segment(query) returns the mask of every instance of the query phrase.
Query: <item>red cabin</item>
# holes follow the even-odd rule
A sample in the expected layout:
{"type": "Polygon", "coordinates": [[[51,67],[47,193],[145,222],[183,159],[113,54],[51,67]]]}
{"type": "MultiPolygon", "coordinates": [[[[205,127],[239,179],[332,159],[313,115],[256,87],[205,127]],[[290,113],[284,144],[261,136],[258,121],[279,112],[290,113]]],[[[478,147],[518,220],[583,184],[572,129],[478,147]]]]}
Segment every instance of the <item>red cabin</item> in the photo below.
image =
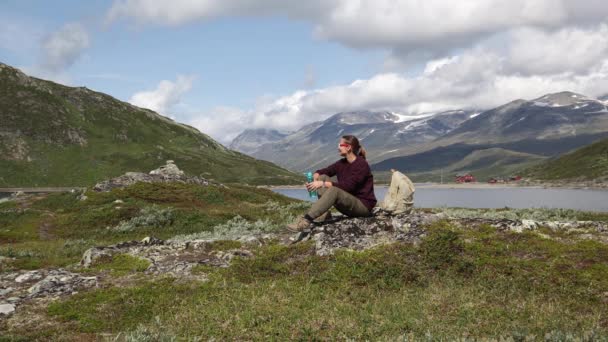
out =
{"type": "Polygon", "coordinates": [[[457,175],[454,180],[458,183],[465,183],[476,182],[475,178],[473,175],[469,174],[465,174],[461,175],[457,175]]]}

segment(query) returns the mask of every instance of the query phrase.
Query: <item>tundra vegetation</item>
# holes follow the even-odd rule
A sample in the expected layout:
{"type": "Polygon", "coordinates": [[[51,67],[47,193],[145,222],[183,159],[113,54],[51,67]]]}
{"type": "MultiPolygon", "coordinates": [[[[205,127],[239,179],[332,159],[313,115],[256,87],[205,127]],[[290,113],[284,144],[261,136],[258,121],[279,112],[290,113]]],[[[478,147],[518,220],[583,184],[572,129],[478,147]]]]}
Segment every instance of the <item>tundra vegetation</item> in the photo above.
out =
{"type": "MultiPolygon", "coordinates": [[[[140,183],[105,193],[87,192],[85,201],[74,193],[28,196],[0,204],[0,272],[62,267],[74,272],[100,276],[101,286],[53,301],[33,301],[20,307],[10,318],[0,318],[0,341],[51,340],[169,341],[178,340],[310,340],[341,339],[376,340],[508,338],[514,339],[591,340],[608,338],[608,246],[594,230],[572,233],[547,229],[518,232],[496,229],[487,225],[463,226],[446,219],[428,225],[425,237],[417,244],[394,242],[363,251],[338,250],[333,255],[317,256],[313,241],[287,245],[272,239],[263,244],[235,240],[240,236],[254,234],[280,235],[281,226],[305,211],[310,204],[293,200],[267,190],[231,184],[227,187],[140,183]],[[206,275],[203,280],[145,274],[147,261],[125,254],[102,260],[86,270],[77,264],[86,249],[129,240],[140,240],[146,236],[183,241],[196,238],[215,239],[212,249],[247,248],[255,256],[248,258],[235,257],[228,267],[199,266],[193,272],[206,275]]],[[[416,210],[443,211],[451,217],[482,217],[548,220],[608,220],[608,214],[558,210],[478,210],[442,208],[416,210]]]]}

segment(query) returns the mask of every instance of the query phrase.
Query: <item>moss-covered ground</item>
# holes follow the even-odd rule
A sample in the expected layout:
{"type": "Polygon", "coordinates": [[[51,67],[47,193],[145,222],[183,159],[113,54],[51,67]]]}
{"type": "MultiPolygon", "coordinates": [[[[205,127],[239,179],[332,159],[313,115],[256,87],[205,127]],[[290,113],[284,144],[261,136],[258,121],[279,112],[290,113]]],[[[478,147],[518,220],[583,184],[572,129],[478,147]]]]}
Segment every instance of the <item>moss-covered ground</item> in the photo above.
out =
{"type": "MultiPolygon", "coordinates": [[[[105,272],[118,278],[124,275],[136,275],[130,282],[106,286],[52,302],[39,311],[48,324],[14,326],[1,335],[0,340],[86,340],[105,339],[114,341],[229,340],[441,340],[489,338],[519,340],[608,340],[608,245],[591,239],[583,239],[547,229],[520,233],[497,230],[489,226],[462,227],[446,220],[427,227],[428,233],[420,244],[395,243],[360,252],[342,250],[331,256],[316,256],[312,242],[287,246],[276,243],[260,246],[243,245],[254,253],[254,258],[235,258],[229,268],[200,267],[194,271],[207,274],[208,282],[194,281],[169,277],[155,278],[141,274],[142,262],[136,258],[122,257],[98,265],[88,272],[105,272]]],[[[229,189],[195,188],[174,184],[161,186],[139,185],[105,194],[89,194],[89,200],[78,202],[73,194],[53,195],[29,204],[28,210],[17,210],[20,204],[9,202],[0,205],[0,237],[3,241],[2,256],[15,256],[11,269],[64,266],[76,261],[87,246],[140,238],[152,234],[161,238],[194,233],[220,227],[237,215],[249,221],[266,220],[272,225],[286,220],[285,207],[293,215],[304,210],[293,201],[265,190],[236,186],[229,189]],[[153,205],[171,209],[171,214],[160,214],[162,224],[146,226],[138,223],[123,231],[111,229],[142,215],[142,209],[153,205]],[[42,240],[38,231],[41,221],[51,218],[52,226],[42,240]]],[[[212,247],[219,250],[241,247],[241,242],[220,240],[212,247]]],[[[566,212],[561,217],[583,216],[589,213],[566,212]]],[[[535,214],[550,217],[557,213],[535,214]]],[[[598,213],[595,219],[606,219],[598,213]]]]}

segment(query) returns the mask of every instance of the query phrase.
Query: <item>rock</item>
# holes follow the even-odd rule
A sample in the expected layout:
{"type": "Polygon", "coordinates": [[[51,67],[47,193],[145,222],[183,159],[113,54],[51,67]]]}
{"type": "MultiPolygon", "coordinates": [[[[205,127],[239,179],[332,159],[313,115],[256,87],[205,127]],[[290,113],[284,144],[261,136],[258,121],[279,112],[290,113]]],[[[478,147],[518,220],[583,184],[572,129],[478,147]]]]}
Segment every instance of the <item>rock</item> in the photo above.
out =
{"type": "Polygon", "coordinates": [[[309,236],[297,236],[301,240],[311,239],[315,241],[315,247],[317,255],[330,255],[338,248],[346,248],[356,250],[362,250],[382,244],[399,241],[418,243],[424,233],[423,226],[441,219],[440,215],[421,213],[391,215],[387,212],[379,210],[374,217],[356,218],[337,217],[336,221],[320,225],[314,228],[309,236]]]}
{"type": "MultiPolygon", "coordinates": [[[[96,191],[109,191],[115,188],[121,188],[140,182],[152,183],[159,182],[178,182],[190,184],[195,184],[205,186],[212,184],[212,182],[201,177],[196,177],[186,176],[170,159],[166,165],[162,166],[155,170],[150,171],[150,173],[131,172],[127,172],[123,175],[115,178],[98,183],[92,188],[96,191]]],[[[224,187],[223,185],[218,183],[216,185],[224,187]]]]}
{"type": "Polygon", "coordinates": [[[11,304],[0,304],[0,315],[8,315],[15,311],[15,305],[11,304]]]}
{"type": "Polygon", "coordinates": [[[164,241],[156,238],[154,237],[146,237],[140,242],[146,245],[160,245],[164,243],[164,241]]]}
{"type": "Polygon", "coordinates": [[[112,257],[116,252],[113,248],[96,247],[87,249],[81,258],[80,265],[86,268],[90,267],[95,261],[103,257],[112,257]]]}
{"type": "Polygon", "coordinates": [[[182,171],[175,165],[173,160],[167,160],[165,165],[158,168],[149,172],[150,175],[163,175],[170,176],[168,175],[175,176],[183,176],[184,172],[182,171]]]}
{"type": "Polygon", "coordinates": [[[124,203],[122,200],[118,199],[113,202],[113,203],[117,204],[121,204],[124,203]]]}
{"type": "Polygon", "coordinates": [[[42,275],[37,271],[31,271],[20,275],[15,278],[15,282],[20,283],[41,279],[42,275]]]}
{"type": "Polygon", "coordinates": [[[16,197],[24,196],[26,194],[22,191],[18,191],[13,193],[12,192],[11,197],[15,198],[16,197]]]}
{"type": "Polygon", "coordinates": [[[6,287],[8,288],[1,288],[0,291],[0,296],[4,296],[10,293],[15,289],[11,287],[6,287]]]}
{"type": "Polygon", "coordinates": [[[77,289],[96,287],[97,283],[97,277],[94,276],[90,277],[84,277],[78,274],[69,272],[62,269],[51,270],[45,278],[28,289],[29,296],[31,297],[68,295],[73,293],[77,289]]]}

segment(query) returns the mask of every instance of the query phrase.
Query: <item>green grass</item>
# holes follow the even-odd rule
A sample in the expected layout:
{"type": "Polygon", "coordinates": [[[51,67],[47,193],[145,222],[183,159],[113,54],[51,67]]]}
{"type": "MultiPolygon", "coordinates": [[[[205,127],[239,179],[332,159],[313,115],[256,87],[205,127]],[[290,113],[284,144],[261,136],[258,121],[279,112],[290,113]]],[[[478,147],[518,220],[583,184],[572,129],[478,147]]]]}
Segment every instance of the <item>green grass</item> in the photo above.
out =
{"type": "Polygon", "coordinates": [[[604,180],[608,178],[608,139],[604,139],[557,158],[540,164],[534,167],[528,169],[524,172],[526,176],[535,179],[555,181],[553,180],[604,180]]]}
{"type": "Polygon", "coordinates": [[[258,340],[323,340],[328,339],[389,340],[430,336],[434,339],[510,337],[515,339],[552,336],[558,341],[569,334],[581,337],[608,338],[608,327],[605,291],[608,285],[608,246],[592,241],[565,243],[543,238],[536,234],[500,232],[485,226],[475,229],[459,229],[443,222],[430,228],[430,233],[420,246],[398,243],[361,252],[342,251],[333,256],[321,257],[314,255],[311,243],[292,246],[269,245],[255,250],[256,258],[238,259],[227,269],[205,268],[211,274],[208,283],[186,282],[169,279],[141,283],[127,288],[107,288],[77,295],[49,305],[49,314],[71,324],[75,323],[79,332],[116,334],[141,330],[160,330],[173,337],[231,340],[244,338],[258,340]]]}
{"type": "Polygon", "coordinates": [[[93,270],[102,271],[106,270],[111,272],[113,276],[119,276],[135,272],[143,272],[150,266],[150,262],[146,260],[126,254],[119,254],[107,259],[102,259],[96,261],[92,268],[93,270]]]}
{"type": "Polygon", "coordinates": [[[84,251],[92,246],[107,245],[128,240],[140,240],[147,236],[167,239],[180,235],[199,234],[203,232],[213,233],[215,229],[240,216],[245,223],[263,220],[274,227],[278,227],[302,211],[300,203],[266,189],[261,189],[240,185],[231,185],[227,188],[212,186],[203,187],[178,183],[160,184],[137,183],[129,187],[105,193],[87,192],[88,200],[82,201],[77,200],[78,194],[64,193],[51,194],[29,204],[28,208],[17,208],[15,202],[0,203],[0,255],[16,259],[1,266],[6,269],[34,269],[42,267],[62,267],[78,262],[84,251]]]}

